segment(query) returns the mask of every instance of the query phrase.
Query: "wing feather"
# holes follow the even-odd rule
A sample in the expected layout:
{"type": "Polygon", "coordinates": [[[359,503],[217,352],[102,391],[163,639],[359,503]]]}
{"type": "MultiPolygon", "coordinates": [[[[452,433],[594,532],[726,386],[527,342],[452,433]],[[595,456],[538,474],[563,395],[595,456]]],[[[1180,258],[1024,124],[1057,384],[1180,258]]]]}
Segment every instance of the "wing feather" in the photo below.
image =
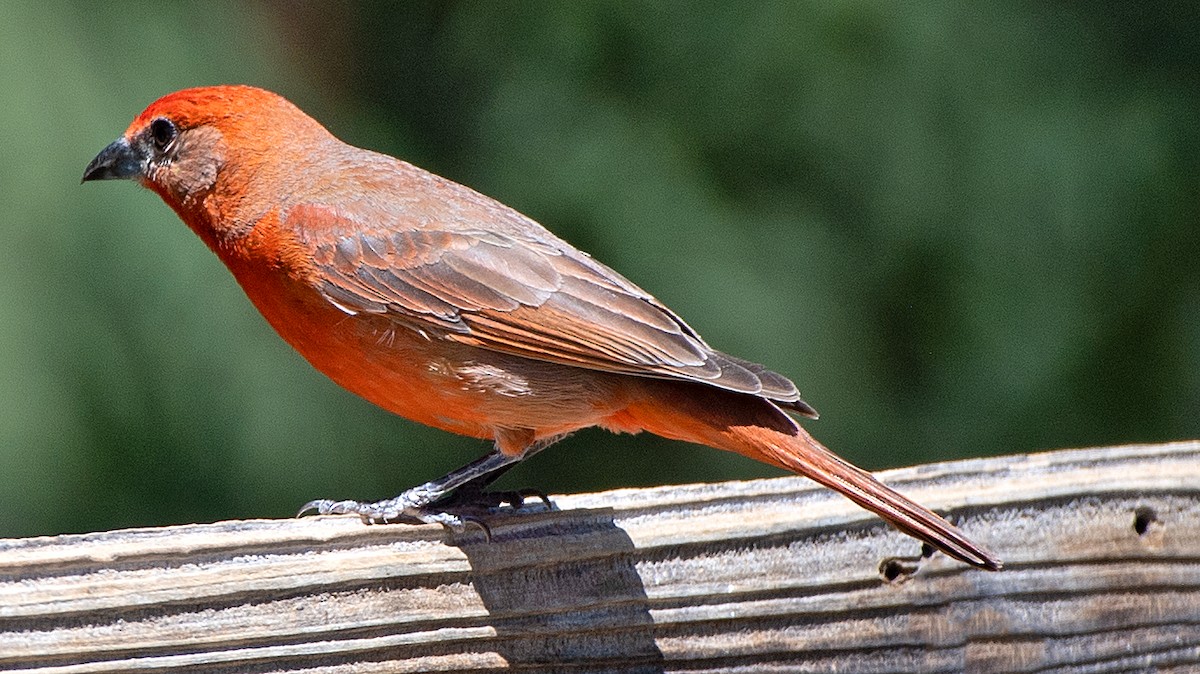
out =
{"type": "Polygon", "coordinates": [[[815,414],[801,399],[792,381],[763,367],[713,350],[684,321],[635,284],[541,229],[537,238],[511,230],[505,232],[398,228],[369,230],[326,209],[311,206],[295,209],[289,217],[306,219],[306,227],[297,227],[313,250],[322,294],[344,311],[389,315],[407,326],[434,331],[443,338],[520,356],[606,371],[703,382],[734,391],[763,396],[802,413],[815,414]]]}

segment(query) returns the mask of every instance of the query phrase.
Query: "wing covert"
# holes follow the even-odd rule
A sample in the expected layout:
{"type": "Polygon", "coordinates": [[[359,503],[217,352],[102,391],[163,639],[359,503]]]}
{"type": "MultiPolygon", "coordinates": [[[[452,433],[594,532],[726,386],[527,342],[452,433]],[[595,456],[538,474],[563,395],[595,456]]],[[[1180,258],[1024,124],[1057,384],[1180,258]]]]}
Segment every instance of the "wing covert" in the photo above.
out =
{"type": "Polygon", "coordinates": [[[326,210],[307,206],[290,217],[316,218],[321,226],[299,228],[313,251],[322,294],[345,312],[389,315],[405,325],[440,334],[443,338],[520,356],[589,368],[644,376],[687,379],[785,402],[800,400],[791,381],[762,367],[713,350],[681,319],[647,293],[612,270],[546,233],[541,237],[521,237],[512,232],[396,228],[365,231],[355,222],[336,223],[338,218],[326,210]]]}

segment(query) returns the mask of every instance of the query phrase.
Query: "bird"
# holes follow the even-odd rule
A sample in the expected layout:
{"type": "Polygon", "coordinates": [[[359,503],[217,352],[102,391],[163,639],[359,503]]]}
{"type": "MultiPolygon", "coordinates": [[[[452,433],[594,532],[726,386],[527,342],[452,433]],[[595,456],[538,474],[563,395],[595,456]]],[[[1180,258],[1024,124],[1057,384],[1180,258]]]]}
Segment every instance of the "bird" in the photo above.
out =
{"type": "Polygon", "coordinates": [[[393,157],[345,143],[281,95],[245,84],[183,89],[157,99],[87,165],[82,181],[128,179],[154,191],[218,257],[269,325],[310,364],[345,389],[401,417],[453,433],[492,441],[493,450],[462,468],[378,502],[318,499],[304,506],[321,514],[356,514],[369,522],[410,521],[463,526],[454,504],[488,496],[484,488],[506,470],[572,432],[596,426],[615,432],[641,432],[729,451],[814,479],[951,557],[986,570],[1000,570],[1002,561],[953,525],[825,448],[796,421],[818,416],[789,379],[760,365],[714,349],[674,312],[648,292],[517,211],[474,190],[393,157]]]}

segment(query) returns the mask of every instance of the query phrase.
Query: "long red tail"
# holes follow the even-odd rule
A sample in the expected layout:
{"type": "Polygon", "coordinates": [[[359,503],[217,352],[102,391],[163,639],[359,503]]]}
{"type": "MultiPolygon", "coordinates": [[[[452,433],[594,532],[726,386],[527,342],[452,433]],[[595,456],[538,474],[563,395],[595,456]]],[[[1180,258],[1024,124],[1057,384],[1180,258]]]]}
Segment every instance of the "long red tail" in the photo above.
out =
{"type": "Polygon", "coordinates": [[[772,463],[810,478],[842,494],[859,505],[877,514],[900,530],[932,545],[952,557],[984,569],[999,570],[1002,564],[992,553],[969,539],[957,528],[938,515],[882,483],[870,474],[838,457],[800,428],[793,435],[784,435],[772,429],[753,426],[731,427],[727,434],[739,442],[739,453],[746,453],[744,447],[751,447],[772,463]]]}
{"type": "Polygon", "coordinates": [[[805,476],[844,495],[857,504],[877,514],[903,532],[926,542],[954,558],[987,570],[999,570],[1003,564],[995,555],[969,539],[957,528],[938,515],[880,482],[869,473],[841,459],[813,438],[791,418],[772,403],[760,398],[717,391],[708,387],[690,387],[686,390],[675,389],[667,402],[657,394],[630,409],[641,427],[656,434],[736,452],[805,476]]]}

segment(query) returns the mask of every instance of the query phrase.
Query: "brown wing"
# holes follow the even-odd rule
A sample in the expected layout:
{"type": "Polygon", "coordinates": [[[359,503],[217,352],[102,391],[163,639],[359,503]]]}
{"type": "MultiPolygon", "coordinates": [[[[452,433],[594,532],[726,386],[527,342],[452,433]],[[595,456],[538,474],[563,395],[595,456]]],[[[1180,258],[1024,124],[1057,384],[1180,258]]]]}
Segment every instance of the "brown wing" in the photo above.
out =
{"type": "Polygon", "coordinates": [[[322,226],[302,228],[322,277],[320,292],[345,312],[385,314],[410,327],[454,341],[531,358],[599,370],[644,376],[685,379],[709,384],[733,391],[764,396],[803,414],[815,415],[790,380],[765,368],[713,350],[674,313],[622,276],[543,231],[538,239],[508,232],[419,229],[361,231],[361,227],[335,226],[327,209],[298,209],[290,217],[319,218],[322,226]]]}

